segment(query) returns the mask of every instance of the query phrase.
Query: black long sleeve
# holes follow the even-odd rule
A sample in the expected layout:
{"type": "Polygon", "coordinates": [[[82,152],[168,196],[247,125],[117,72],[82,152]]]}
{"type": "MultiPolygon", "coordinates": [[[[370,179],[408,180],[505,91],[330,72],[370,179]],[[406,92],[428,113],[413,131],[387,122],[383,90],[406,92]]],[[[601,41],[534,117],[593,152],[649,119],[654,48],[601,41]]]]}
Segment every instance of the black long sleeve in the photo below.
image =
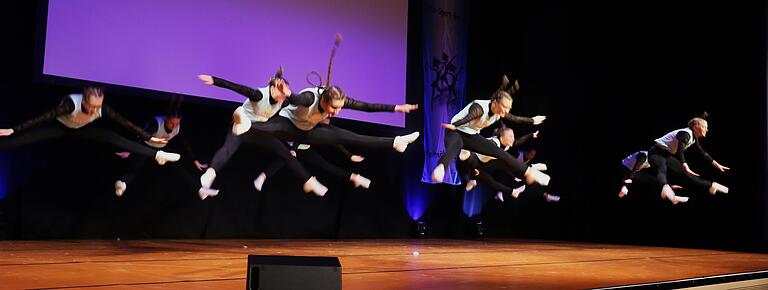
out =
{"type": "Polygon", "coordinates": [[[698,142],[698,139],[693,145],[700,153],[702,157],[710,163],[715,160],[701,147],[700,142],[698,142]]]}
{"type": "Polygon", "coordinates": [[[516,147],[521,145],[527,142],[533,137],[533,133],[530,133],[515,139],[515,141],[512,147],[516,147]]]}
{"type": "Polygon", "coordinates": [[[679,131],[676,135],[676,139],[678,140],[677,153],[676,151],[675,155],[681,163],[686,163],[684,152],[683,144],[687,144],[689,143],[692,136],[688,133],[684,131],[679,131]]]}
{"type": "MultiPolygon", "coordinates": [[[[374,104],[361,101],[353,99],[354,98],[346,97],[343,107],[355,110],[369,112],[393,112],[395,108],[395,105],[381,104],[374,104]]],[[[293,105],[309,107],[315,102],[315,95],[311,92],[303,92],[303,93],[291,95],[288,99],[288,102],[293,105]]]]}
{"type": "Polygon", "coordinates": [[[228,81],[229,80],[222,79],[214,76],[212,77],[214,81],[214,85],[220,87],[228,89],[247,97],[251,102],[256,102],[260,100],[265,97],[260,90],[256,89],[243,85],[228,81]]]}
{"type": "Polygon", "coordinates": [[[466,116],[451,124],[457,127],[461,125],[465,124],[473,120],[480,118],[484,113],[482,106],[476,103],[473,103],[470,107],[466,116]]]}
{"type": "Polygon", "coordinates": [[[533,124],[534,122],[533,118],[514,115],[510,113],[507,113],[503,118],[514,123],[519,124],[533,124]]]}
{"type": "Polygon", "coordinates": [[[108,106],[103,105],[101,110],[103,115],[109,118],[118,124],[127,129],[138,136],[144,140],[149,140],[152,136],[144,130],[128,120],[108,106]]]}
{"type": "Polygon", "coordinates": [[[66,98],[59,106],[45,113],[34,118],[24,122],[12,128],[14,131],[14,133],[18,133],[40,125],[41,124],[53,120],[57,117],[73,112],[75,108],[74,102],[70,98],[66,98]]]}
{"type": "Polygon", "coordinates": [[[312,105],[315,101],[315,97],[313,93],[311,92],[302,92],[304,93],[297,94],[293,94],[287,99],[287,103],[291,104],[292,105],[308,107],[312,105]]]}
{"type": "Polygon", "coordinates": [[[355,110],[369,112],[394,112],[396,105],[367,103],[367,102],[357,100],[350,97],[346,97],[343,107],[355,110]]]}

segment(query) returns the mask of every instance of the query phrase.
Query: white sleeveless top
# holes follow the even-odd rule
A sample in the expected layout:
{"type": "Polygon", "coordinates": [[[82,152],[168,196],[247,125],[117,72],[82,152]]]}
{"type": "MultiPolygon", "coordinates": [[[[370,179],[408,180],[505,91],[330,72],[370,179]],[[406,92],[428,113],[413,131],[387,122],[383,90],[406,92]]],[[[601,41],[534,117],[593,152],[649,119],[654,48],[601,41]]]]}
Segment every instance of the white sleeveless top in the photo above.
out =
{"type": "MultiPolygon", "coordinates": [[[[152,133],[152,137],[164,139],[169,141],[178,135],[180,131],[180,125],[178,126],[172,131],[170,133],[166,132],[165,125],[165,116],[156,116],[155,119],[157,123],[157,127],[158,127],[157,131],[152,133]]],[[[155,148],[162,148],[166,146],[166,144],[161,144],[150,142],[147,140],[143,141],[148,145],[155,148]]]]}
{"type": "Polygon", "coordinates": [[[76,129],[80,128],[94,121],[102,116],[101,108],[95,114],[91,115],[85,114],[82,110],[82,104],[83,94],[71,94],[67,97],[72,100],[74,104],[74,109],[71,113],[66,115],[58,116],[57,119],[60,122],[65,126],[69,128],[76,129]]]}
{"type": "Polygon", "coordinates": [[[314,128],[320,122],[328,117],[327,113],[321,113],[319,104],[320,96],[324,90],[316,87],[314,88],[308,88],[301,91],[300,94],[306,92],[311,92],[314,97],[314,101],[310,106],[306,107],[304,106],[290,105],[286,107],[279,112],[279,115],[288,118],[299,130],[308,131],[314,128]]]}
{"type": "Polygon", "coordinates": [[[257,102],[253,102],[252,103],[250,99],[246,99],[242,105],[244,109],[246,115],[251,122],[264,122],[273,116],[279,111],[282,106],[282,101],[272,104],[270,102],[271,99],[270,94],[270,90],[268,86],[264,88],[257,88],[262,94],[263,97],[257,102]]]}
{"type": "Polygon", "coordinates": [[[472,135],[479,134],[481,130],[498,121],[501,117],[500,115],[496,114],[492,116],[489,116],[490,108],[490,100],[475,100],[466,106],[451,119],[451,124],[463,118],[469,114],[469,109],[473,104],[477,104],[481,106],[484,112],[481,117],[461,125],[457,127],[457,130],[472,135]]]}
{"type": "MultiPolygon", "coordinates": [[[[637,163],[637,155],[641,153],[643,153],[647,156],[649,152],[645,151],[640,151],[633,153],[628,156],[622,160],[622,164],[628,169],[630,170],[630,171],[634,169],[637,163]]],[[[648,161],[648,157],[642,164],[641,163],[639,170],[640,168],[640,170],[651,167],[648,161]]]]}
{"type": "Polygon", "coordinates": [[[683,128],[668,133],[660,138],[656,139],[655,141],[657,145],[665,149],[674,155],[681,149],[684,150],[688,148],[695,143],[694,135],[691,129],[687,128],[683,128]],[[691,137],[689,142],[685,144],[678,144],[679,140],[675,136],[681,131],[687,132],[691,137]]]}

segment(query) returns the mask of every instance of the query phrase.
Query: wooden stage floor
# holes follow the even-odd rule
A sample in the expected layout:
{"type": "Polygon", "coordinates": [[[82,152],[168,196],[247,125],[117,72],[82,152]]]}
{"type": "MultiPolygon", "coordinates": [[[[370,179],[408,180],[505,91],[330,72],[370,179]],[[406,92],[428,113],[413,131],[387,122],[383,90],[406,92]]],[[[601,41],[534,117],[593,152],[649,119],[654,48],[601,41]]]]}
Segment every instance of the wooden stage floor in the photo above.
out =
{"type": "Polygon", "coordinates": [[[245,289],[247,254],[326,256],[338,256],[342,264],[343,289],[577,289],[612,286],[763,270],[768,269],[768,255],[762,254],[709,250],[583,243],[503,240],[480,241],[458,240],[350,240],[334,241],[312,240],[171,240],[75,241],[0,241],[0,289],[245,289]],[[412,255],[417,250],[421,255],[412,255]]]}

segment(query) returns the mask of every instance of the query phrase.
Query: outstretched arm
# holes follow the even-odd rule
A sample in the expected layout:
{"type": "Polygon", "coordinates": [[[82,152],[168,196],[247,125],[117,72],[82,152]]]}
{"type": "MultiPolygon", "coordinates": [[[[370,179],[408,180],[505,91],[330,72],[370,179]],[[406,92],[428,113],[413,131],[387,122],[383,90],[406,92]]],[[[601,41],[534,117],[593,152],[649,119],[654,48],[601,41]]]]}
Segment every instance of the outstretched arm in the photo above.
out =
{"type": "Polygon", "coordinates": [[[231,90],[241,95],[246,96],[250,101],[255,102],[261,100],[264,96],[260,90],[252,88],[251,87],[236,83],[220,78],[214,76],[206,75],[199,75],[198,78],[202,80],[205,84],[213,85],[231,90]]]}
{"type": "Polygon", "coordinates": [[[538,136],[538,131],[534,132],[536,133],[530,133],[515,139],[515,141],[513,145],[510,147],[516,147],[526,143],[527,142],[532,138],[537,138],[538,136]]]}
{"type": "Polygon", "coordinates": [[[357,100],[347,96],[343,107],[355,110],[369,112],[395,112],[395,105],[381,104],[375,104],[357,100]]]}
{"type": "Polygon", "coordinates": [[[701,147],[700,142],[696,142],[695,144],[694,142],[694,147],[699,151],[703,158],[712,164],[714,167],[722,172],[724,172],[731,169],[728,167],[724,166],[720,164],[716,161],[701,147]]]}
{"type": "MultiPolygon", "coordinates": [[[[107,117],[123,127],[134,133],[138,136],[143,140],[148,140],[154,142],[159,139],[155,138],[144,130],[128,120],[108,106],[104,105],[102,108],[102,113],[107,117]]],[[[160,143],[165,143],[163,142],[157,142],[160,143]]]]}
{"type": "Polygon", "coordinates": [[[61,105],[45,113],[34,118],[24,122],[10,129],[0,129],[0,136],[6,136],[27,130],[30,128],[38,126],[41,124],[52,120],[59,116],[64,115],[70,113],[74,110],[74,102],[68,98],[63,101],[61,105]]]}
{"type": "Polygon", "coordinates": [[[510,113],[507,113],[503,118],[513,123],[522,124],[527,124],[538,125],[542,123],[546,118],[546,116],[525,117],[514,115],[510,113]]]}

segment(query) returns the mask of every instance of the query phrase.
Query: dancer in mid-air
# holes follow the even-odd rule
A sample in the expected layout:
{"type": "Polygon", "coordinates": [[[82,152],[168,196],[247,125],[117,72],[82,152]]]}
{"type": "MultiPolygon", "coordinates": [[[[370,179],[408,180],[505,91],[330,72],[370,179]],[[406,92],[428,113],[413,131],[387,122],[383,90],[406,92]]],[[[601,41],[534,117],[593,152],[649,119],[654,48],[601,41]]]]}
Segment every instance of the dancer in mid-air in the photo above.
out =
{"type": "MultiPolygon", "coordinates": [[[[284,101],[292,94],[287,81],[283,77],[282,67],[269,82],[267,87],[255,89],[216,77],[208,75],[199,75],[198,78],[208,85],[213,85],[229,89],[247,97],[243,104],[233,112],[233,121],[232,132],[227,135],[223,146],[215,153],[210,166],[200,178],[201,187],[199,191],[201,199],[219,194],[217,190],[211,188],[217,173],[222,169],[244,141],[242,134],[250,129],[252,124],[265,122],[277,114],[283,106],[284,101]]],[[[311,192],[322,197],[328,189],[310,175],[304,168],[290,153],[288,149],[276,138],[267,134],[259,134],[249,142],[256,145],[266,153],[270,153],[281,159],[284,163],[303,183],[304,192],[311,192]]]]}
{"type": "Polygon", "coordinates": [[[440,159],[440,163],[434,168],[431,179],[435,182],[443,182],[445,170],[459,153],[460,149],[464,149],[497,158],[503,161],[508,171],[524,180],[527,184],[536,183],[547,185],[550,177],[538,170],[528,167],[515,159],[492,142],[482,137],[480,131],[503,118],[516,123],[524,123],[536,125],[541,124],[547,117],[541,116],[530,118],[516,116],[509,113],[512,105],[512,96],[519,88],[516,82],[511,85],[508,78],[504,75],[501,87],[493,94],[491,100],[474,100],[452,118],[451,124],[442,124],[445,129],[445,152],[440,159]]]}
{"type": "Polygon", "coordinates": [[[729,189],[725,186],[718,183],[698,178],[699,174],[692,171],[686,161],[684,152],[690,147],[694,147],[701,155],[706,160],[714,167],[722,172],[729,170],[729,167],[723,166],[716,161],[707,153],[702,148],[698,139],[705,137],[708,131],[708,122],[705,120],[706,112],[703,117],[694,118],[689,121],[687,127],[670,132],[660,138],[656,139],[655,144],[648,152],[648,158],[650,166],[656,170],[656,178],[661,188],[661,198],[669,200],[674,204],[684,201],[677,197],[668,180],[668,174],[671,173],[680,178],[684,187],[706,191],[712,194],[716,194],[717,192],[728,193],[729,189]]]}
{"type": "MultiPolygon", "coordinates": [[[[179,96],[174,96],[171,101],[167,110],[163,115],[156,116],[149,121],[145,127],[144,130],[156,138],[167,140],[170,143],[156,143],[145,141],[146,145],[156,149],[161,149],[167,146],[177,144],[184,152],[185,156],[192,160],[195,167],[200,171],[204,170],[208,165],[202,163],[194,157],[195,155],[181,128],[181,123],[183,116],[181,110],[183,98],[179,96]]],[[[115,183],[115,193],[119,198],[126,191],[128,184],[132,181],[136,174],[146,164],[149,159],[144,156],[137,156],[130,158],[128,167],[119,179],[115,183]]],[[[173,166],[174,172],[188,184],[191,185],[197,184],[197,179],[191,172],[180,166],[173,166]]],[[[122,158],[128,158],[131,152],[119,152],[115,153],[122,158]]]]}
{"type": "Polygon", "coordinates": [[[105,96],[102,88],[88,87],[80,94],[69,94],[58,107],[35,118],[8,129],[0,129],[0,136],[9,136],[0,140],[0,149],[4,149],[69,135],[84,139],[108,143],[125,150],[154,159],[160,165],[179,160],[180,154],[166,152],[148,147],[128,139],[106,128],[90,124],[104,116],[108,118],[139,136],[144,140],[153,144],[161,144],[168,143],[165,139],[154,137],[123,117],[111,108],[103,104],[105,96]],[[54,120],[58,122],[50,122],[54,120]]]}

